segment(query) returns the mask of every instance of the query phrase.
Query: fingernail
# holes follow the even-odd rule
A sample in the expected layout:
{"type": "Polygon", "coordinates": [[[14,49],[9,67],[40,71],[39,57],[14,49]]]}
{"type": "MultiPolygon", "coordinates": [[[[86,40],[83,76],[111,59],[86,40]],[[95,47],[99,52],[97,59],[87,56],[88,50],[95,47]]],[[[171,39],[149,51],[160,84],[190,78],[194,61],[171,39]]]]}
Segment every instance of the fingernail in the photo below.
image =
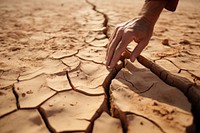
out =
{"type": "Polygon", "coordinates": [[[110,66],[109,65],[109,69],[112,69],[114,67],[110,66]]]}
{"type": "Polygon", "coordinates": [[[108,66],[107,69],[109,71],[113,70],[108,66]]]}
{"type": "Polygon", "coordinates": [[[112,64],[111,63],[109,67],[110,69],[114,68],[113,62],[112,64]]]}
{"type": "Polygon", "coordinates": [[[105,62],[106,66],[109,66],[109,64],[107,60],[105,62]]]}
{"type": "Polygon", "coordinates": [[[132,61],[130,62],[134,62],[136,58],[134,56],[130,59],[132,61]]]}

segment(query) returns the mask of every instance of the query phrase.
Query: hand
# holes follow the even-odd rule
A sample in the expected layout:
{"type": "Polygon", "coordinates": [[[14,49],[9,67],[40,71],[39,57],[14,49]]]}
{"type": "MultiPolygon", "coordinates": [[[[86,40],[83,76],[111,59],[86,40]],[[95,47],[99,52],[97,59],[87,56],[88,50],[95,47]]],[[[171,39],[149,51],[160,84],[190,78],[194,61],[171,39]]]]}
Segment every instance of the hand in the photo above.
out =
{"type": "Polygon", "coordinates": [[[134,50],[132,52],[130,58],[130,59],[133,63],[135,59],[139,56],[142,51],[147,45],[148,44],[153,32],[154,24],[153,24],[143,17],[141,17],[129,21],[125,23],[118,25],[115,29],[111,37],[110,37],[107,51],[106,60],[106,66],[109,68],[113,68],[116,64],[120,58],[123,52],[127,52],[125,51],[129,43],[133,41],[133,40],[137,43],[138,43],[134,50]]]}

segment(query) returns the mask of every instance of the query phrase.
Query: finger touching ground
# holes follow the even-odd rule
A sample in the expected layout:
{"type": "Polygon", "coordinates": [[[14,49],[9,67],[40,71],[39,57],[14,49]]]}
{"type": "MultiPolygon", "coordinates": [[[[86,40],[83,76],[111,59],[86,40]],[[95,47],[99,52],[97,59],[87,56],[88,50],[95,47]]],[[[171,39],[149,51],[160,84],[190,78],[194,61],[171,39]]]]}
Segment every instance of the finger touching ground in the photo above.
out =
{"type": "Polygon", "coordinates": [[[107,48],[108,48],[112,41],[115,37],[116,36],[119,29],[120,28],[124,27],[122,26],[124,25],[120,25],[116,27],[113,32],[109,38],[109,42],[107,46],[107,48]]]}
{"type": "Polygon", "coordinates": [[[106,56],[106,66],[109,66],[110,65],[110,61],[111,61],[115,50],[118,44],[121,40],[123,32],[123,29],[122,28],[118,28],[118,29],[115,36],[111,41],[108,47],[107,53],[106,56]]]}
{"type": "Polygon", "coordinates": [[[137,46],[135,48],[131,54],[131,55],[130,59],[133,63],[135,60],[140,54],[143,50],[148,44],[149,41],[148,40],[144,40],[140,42],[139,42],[137,46]]]}
{"type": "Polygon", "coordinates": [[[128,35],[127,35],[125,36],[124,36],[116,48],[113,55],[112,59],[110,63],[110,68],[116,67],[115,66],[119,60],[122,55],[122,53],[126,51],[127,45],[134,39],[128,35]]]}
{"type": "Polygon", "coordinates": [[[109,44],[108,42],[107,48],[106,59],[107,61],[107,56],[109,49],[111,43],[114,38],[115,37],[119,27],[116,27],[111,36],[109,39],[109,44]]]}
{"type": "Polygon", "coordinates": [[[117,32],[119,28],[120,27],[116,27],[111,35],[109,39],[109,42],[111,42],[114,38],[115,37],[117,32]]]}
{"type": "Polygon", "coordinates": [[[109,37],[109,42],[107,46],[106,59],[107,61],[107,57],[108,53],[111,43],[116,35],[118,31],[118,29],[121,27],[116,27],[113,32],[110,38],[109,37]]]}

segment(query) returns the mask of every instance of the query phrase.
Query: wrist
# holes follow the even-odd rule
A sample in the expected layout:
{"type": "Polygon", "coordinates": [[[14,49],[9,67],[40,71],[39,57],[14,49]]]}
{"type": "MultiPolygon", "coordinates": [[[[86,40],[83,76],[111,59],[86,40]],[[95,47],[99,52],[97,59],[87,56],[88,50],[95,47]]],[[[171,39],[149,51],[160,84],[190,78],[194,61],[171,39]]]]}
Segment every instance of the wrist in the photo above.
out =
{"type": "Polygon", "coordinates": [[[167,3],[167,1],[165,0],[146,0],[144,5],[140,13],[139,12],[139,16],[140,16],[148,21],[151,25],[155,25],[155,24],[159,17],[163,9],[167,3]]]}

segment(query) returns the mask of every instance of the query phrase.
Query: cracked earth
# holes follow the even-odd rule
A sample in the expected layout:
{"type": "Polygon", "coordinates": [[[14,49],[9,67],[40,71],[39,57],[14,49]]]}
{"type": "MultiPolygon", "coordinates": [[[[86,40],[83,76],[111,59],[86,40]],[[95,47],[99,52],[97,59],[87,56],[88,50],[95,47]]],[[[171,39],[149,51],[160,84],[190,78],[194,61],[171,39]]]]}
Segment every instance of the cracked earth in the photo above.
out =
{"type": "MultiPolygon", "coordinates": [[[[106,45],[115,25],[136,17],[144,1],[134,0],[128,0],[124,1],[116,0],[79,0],[75,1],[69,0],[0,0],[0,7],[0,102],[0,133],[32,133],[55,132],[118,133],[148,132],[157,133],[192,133],[200,131],[200,52],[200,20],[200,3],[195,0],[184,0],[180,1],[177,11],[174,13],[164,10],[157,24],[152,38],[149,44],[136,61],[132,63],[128,60],[119,63],[112,71],[108,71],[105,66],[106,45]]],[[[135,44],[131,43],[129,47],[130,50],[134,48],[135,44]]]]}

